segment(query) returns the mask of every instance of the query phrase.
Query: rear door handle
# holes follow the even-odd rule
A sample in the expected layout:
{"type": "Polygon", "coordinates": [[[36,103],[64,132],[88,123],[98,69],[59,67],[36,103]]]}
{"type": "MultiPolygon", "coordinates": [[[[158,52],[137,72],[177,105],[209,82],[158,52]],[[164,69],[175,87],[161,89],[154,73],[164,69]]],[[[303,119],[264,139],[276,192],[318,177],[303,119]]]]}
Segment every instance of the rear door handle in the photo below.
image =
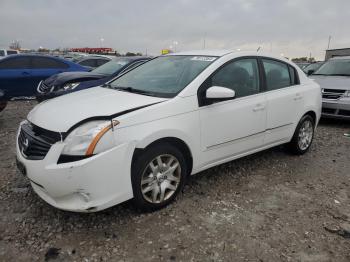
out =
{"type": "Polygon", "coordinates": [[[23,74],[21,75],[28,76],[30,75],[30,73],[25,71],[21,73],[23,74]]]}
{"type": "Polygon", "coordinates": [[[254,112],[263,111],[265,109],[265,105],[261,104],[257,104],[253,109],[254,112]]]}

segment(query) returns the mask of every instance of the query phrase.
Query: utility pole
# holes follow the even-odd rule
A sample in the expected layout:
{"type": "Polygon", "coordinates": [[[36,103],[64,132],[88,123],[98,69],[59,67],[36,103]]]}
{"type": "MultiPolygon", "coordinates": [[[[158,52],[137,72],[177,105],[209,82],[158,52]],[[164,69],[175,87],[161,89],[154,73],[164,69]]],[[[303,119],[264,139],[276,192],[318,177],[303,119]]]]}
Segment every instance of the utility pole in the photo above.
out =
{"type": "Polygon", "coordinates": [[[329,50],[332,37],[331,34],[328,39],[328,46],[327,50],[329,50]]]}

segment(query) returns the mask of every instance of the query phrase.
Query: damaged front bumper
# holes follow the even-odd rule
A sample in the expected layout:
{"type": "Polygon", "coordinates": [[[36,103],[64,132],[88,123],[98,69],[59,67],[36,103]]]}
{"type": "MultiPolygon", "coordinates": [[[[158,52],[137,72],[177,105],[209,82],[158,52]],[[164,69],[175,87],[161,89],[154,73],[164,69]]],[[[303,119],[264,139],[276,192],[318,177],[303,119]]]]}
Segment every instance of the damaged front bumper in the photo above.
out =
{"type": "Polygon", "coordinates": [[[24,157],[20,151],[17,138],[16,148],[18,161],[24,168],[34,190],[41,198],[51,205],[60,209],[65,210],[79,212],[95,212],[107,208],[125,201],[133,197],[130,172],[132,155],[135,147],[133,142],[121,144],[107,151],[83,160],[68,163],[58,164],[57,163],[65,144],[61,141],[53,145],[43,160],[29,160],[24,157]]]}

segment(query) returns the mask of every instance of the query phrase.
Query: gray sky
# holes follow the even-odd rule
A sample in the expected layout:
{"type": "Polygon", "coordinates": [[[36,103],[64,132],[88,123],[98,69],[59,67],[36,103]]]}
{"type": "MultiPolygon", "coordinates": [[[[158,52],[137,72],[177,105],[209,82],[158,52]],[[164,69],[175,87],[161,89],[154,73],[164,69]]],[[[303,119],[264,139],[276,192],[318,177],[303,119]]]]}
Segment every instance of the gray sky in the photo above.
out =
{"type": "Polygon", "coordinates": [[[103,45],[122,52],[131,51],[143,52],[147,49],[150,54],[159,54],[162,48],[168,48],[174,41],[178,41],[177,50],[202,49],[204,40],[208,49],[230,49],[255,50],[261,45],[263,50],[291,57],[308,56],[310,52],[319,59],[323,59],[328,42],[328,36],[332,35],[331,48],[350,47],[350,0],[195,0],[138,0],[29,0],[0,0],[0,46],[6,47],[11,41],[16,39],[20,40],[22,47],[38,49],[40,45],[47,48],[68,47],[99,47],[101,43],[100,39],[104,38],[103,45]]]}

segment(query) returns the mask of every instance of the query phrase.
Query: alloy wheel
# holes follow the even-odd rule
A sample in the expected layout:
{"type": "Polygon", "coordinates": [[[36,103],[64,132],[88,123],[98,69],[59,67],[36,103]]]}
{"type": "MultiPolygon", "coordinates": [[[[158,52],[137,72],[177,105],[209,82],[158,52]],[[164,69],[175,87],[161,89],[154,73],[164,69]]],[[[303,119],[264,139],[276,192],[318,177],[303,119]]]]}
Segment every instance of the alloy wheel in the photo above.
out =
{"type": "Polygon", "coordinates": [[[167,154],[163,154],[156,157],[148,164],[143,172],[141,180],[141,188],[142,194],[145,200],[151,203],[161,203],[169,199],[176,191],[180,183],[181,179],[181,167],[179,162],[177,158],[171,155],[167,154]]]}
{"type": "Polygon", "coordinates": [[[298,139],[298,145],[300,149],[304,151],[305,150],[309,147],[312,141],[314,130],[312,122],[309,120],[305,120],[299,130],[298,139]]]}

